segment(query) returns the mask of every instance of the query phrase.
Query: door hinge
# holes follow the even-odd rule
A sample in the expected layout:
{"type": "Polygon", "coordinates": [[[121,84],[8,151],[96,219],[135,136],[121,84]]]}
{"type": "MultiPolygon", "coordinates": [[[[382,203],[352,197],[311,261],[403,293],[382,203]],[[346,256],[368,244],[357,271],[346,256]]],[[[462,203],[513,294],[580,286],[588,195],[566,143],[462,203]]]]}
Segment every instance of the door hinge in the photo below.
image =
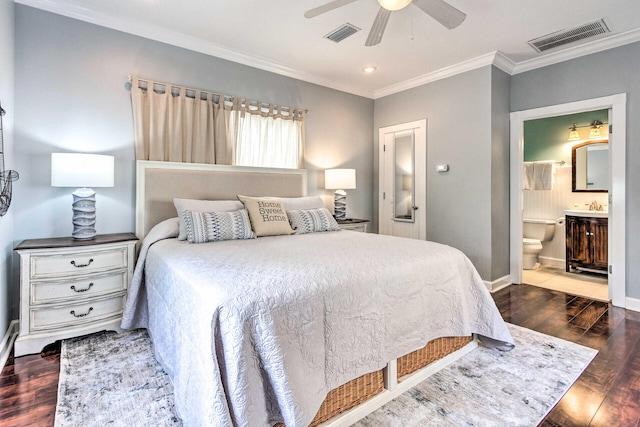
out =
{"type": "Polygon", "coordinates": [[[609,134],[612,134],[613,132],[613,125],[611,122],[609,125],[609,134]]]}
{"type": "Polygon", "coordinates": [[[608,203],[610,207],[612,204],[612,195],[613,194],[609,193],[608,198],[608,203]]]}
{"type": "Polygon", "coordinates": [[[612,265],[609,265],[609,274],[612,274],[612,265]]]}
{"type": "Polygon", "coordinates": [[[383,200],[387,199],[386,198],[386,194],[387,193],[383,192],[383,200]]]}
{"type": "Polygon", "coordinates": [[[383,147],[383,152],[386,152],[386,144],[384,144],[383,147]]]}

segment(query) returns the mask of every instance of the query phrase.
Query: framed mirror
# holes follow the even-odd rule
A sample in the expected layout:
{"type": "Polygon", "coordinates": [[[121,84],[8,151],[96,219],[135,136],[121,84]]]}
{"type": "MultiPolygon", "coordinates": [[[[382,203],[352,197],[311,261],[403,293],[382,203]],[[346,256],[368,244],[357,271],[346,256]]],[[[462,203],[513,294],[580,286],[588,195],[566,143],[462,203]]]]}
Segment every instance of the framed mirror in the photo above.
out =
{"type": "Polygon", "coordinates": [[[594,140],[575,145],[572,149],[572,192],[607,192],[609,187],[609,179],[610,175],[609,166],[608,140],[594,140]]]}
{"type": "Polygon", "coordinates": [[[394,136],[394,157],[395,161],[394,184],[394,221],[411,222],[415,222],[414,213],[414,190],[415,186],[414,167],[414,131],[407,133],[399,133],[394,136]]]}

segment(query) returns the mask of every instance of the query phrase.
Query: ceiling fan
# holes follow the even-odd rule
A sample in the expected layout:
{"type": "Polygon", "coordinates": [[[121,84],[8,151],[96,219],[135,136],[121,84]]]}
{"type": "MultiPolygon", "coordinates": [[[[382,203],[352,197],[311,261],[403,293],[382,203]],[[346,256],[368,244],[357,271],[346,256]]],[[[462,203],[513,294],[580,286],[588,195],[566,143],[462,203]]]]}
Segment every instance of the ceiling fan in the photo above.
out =
{"type": "MultiPolygon", "coordinates": [[[[382,39],[391,12],[399,10],[407,6],[411,3],[449,29],[455,28],[461,24],[467,16],[464,13],[442,0],[378,0],[380,8],[372,26],[364,46],[370,46],[377,45],[382,39]]],[[[312,18],[356,1],[358,0],[335,0],[321,6],[309,10],[303,15],[307,18],[312,18]]]]}

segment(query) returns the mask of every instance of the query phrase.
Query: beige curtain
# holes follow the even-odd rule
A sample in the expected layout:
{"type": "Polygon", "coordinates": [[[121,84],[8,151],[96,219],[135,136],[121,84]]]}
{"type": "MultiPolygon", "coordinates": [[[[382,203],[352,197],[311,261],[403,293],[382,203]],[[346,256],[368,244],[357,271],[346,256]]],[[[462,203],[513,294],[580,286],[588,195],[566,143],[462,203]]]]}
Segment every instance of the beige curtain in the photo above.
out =
{"type": "Polygon", "coordinates": [[[172,161],[173,162],[234,164],[234,141],[229,137],[228,126],[232,105],[226,105],[222,96],[165,84],[154,85],[154,81],[148,80],[144,88],[140,88],[140,79],[132,76],[132,99],[135,133],[136,159],[141,160],[172,161]]]}
{"type": "Polygon", "coordinates": [[[142,160],[241,165],[246,166],[304,168],[304,128],[305,110],[258,103],[239,98],[226,98],[222,95],[132,77],[132,101],[135,131],[136,159],[142,160]]]}

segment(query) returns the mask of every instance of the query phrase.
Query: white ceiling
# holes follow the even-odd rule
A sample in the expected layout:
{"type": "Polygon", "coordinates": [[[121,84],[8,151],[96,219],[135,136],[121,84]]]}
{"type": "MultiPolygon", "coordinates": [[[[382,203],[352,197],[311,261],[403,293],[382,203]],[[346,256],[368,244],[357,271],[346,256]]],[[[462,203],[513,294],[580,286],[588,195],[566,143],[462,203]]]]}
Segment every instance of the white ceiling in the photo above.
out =
{"type": "Polygon", "coordinates": [[[326,3],[331,0],[15,0],[15,2],[153,39],[367,97],[376,98],[466,70],[493,63],[512,74],[616,46],[640,40],[640,0],[447,0],[450,4],[467,14],[466,20],[456,29],[448,30],[413,5],[392,13],[382,41],[378,46],[365,47],[364,43],[379,8],[377,0],[360,0],[312,19],[303,18],[304,11],[326,3]],[[527,44],[528,40],[595,20],[603,17],[612,32],[604,38],[553,49],[541,54],[527,44]],[[337,44],[322,37],[348,21],[363,30],[337,44]],[[374,74],[366,74],[361,70],[369,64],[378,68],[374,74]]]}

